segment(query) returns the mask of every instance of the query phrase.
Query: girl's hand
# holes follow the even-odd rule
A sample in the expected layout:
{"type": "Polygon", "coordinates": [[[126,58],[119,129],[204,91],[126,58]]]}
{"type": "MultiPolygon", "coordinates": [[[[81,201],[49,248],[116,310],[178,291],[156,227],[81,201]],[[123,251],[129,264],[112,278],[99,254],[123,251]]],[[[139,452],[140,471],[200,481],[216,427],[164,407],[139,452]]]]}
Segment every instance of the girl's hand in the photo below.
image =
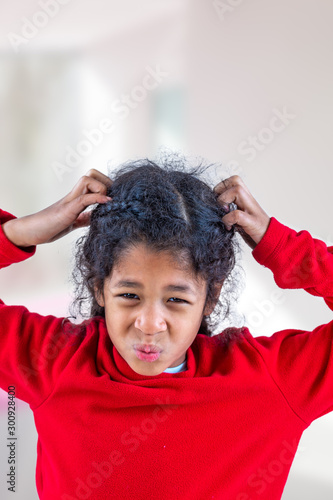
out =
{"type": "Polygon", "coordinates": [[[89,206],[98,203],[105,203],[111,199],[106,196],[107,188],[112,185],[112,181],[104,174],[94,169],[90,169],[86,175],[81,178],[68,195],[47,208],[35,214],[15,219],[8,221],[2,225],[3,230],[7,238],[18,247],[27,247],[54,241],[76,229],[90,225],[90,212],[81,213],[89,206]]]}
{"type": "Polygon", "coordinates": [[[237,205],[237,209],[230,212],[221,219],[229,230],[233,224],[248,246],[254,249],[264,235],[270,223],[270,218],[255,200],[242,180],[237,174],[226,179],[215,186],[213,191],[218,195],[217,201],[226,211],[230,210],[227,204],[234,203],[237,205]]]}

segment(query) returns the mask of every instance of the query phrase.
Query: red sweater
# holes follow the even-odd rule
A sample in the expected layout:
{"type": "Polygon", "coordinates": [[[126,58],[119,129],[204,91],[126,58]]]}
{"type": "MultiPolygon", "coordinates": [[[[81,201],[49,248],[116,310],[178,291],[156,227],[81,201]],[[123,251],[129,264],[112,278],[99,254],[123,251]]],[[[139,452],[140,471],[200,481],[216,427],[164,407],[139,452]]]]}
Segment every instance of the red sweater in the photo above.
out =
{"type": "MultiPolygon", "coordinates": [[[[33,411],[38,437],[36,480],[39,497],[44,500],[105,499],[214,500],[280,499],[301,435],[312,421],[333,409],[333,363],[332,344],[333,322],[319,326],[312,331],[292,330],[279,331],[269,337],[253,337],[247,328],[239,329],[237,338],[227,346],[223,341],[223,332],[212,338],[199,334],[187,352],[187,370],[179,373],[165,373],[155,376],[145,376],[135,373],[115,349],[107,333],[104,319],[98,317],[82,324],[81,333],[76,335],[60,328],[63,318],[32,313],[22,306],[9,306],[0,301],[0,387],[7,391],[8,386],[16,386],[16,397],[27,402],[33,411]]],[[[323,297],[329,307],[333,309],[333,249],[304,231],[297,232],[285,226],[272,217],[267,232],[252,253],[258,263],[270,269],[278,286],[282,288],[303,288],[310,294],[323,297]]],[[[36,250],[33,246],[25,251],[9,243],[0,228],[0,266],[4,267],[32,256],[36,250]]],[[[14,216],[0,210],[1,223],[14,216]]]]}

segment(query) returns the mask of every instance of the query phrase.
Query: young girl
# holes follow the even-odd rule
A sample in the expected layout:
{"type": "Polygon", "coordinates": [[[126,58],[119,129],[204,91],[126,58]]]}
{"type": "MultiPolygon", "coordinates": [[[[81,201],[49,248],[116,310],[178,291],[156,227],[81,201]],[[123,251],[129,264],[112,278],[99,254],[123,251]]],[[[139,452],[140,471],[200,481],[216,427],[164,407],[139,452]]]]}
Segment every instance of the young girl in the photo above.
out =
{"type": "Polygon", "coordinates": [[[0,210],[0,265],[4,267],[34,255],[37,245],[55,240],[76,228],[88,226],[87,234],[78,240],[76,279],[76,306],[89,305],[90,319],[76,325],[67,319],[30,313],[25,307],[0,305],[0,387],[15,387],[16,397],[28,402],[33,412],[38,436],[38,451],[36,480],[39,497],[44,500],[108,499],[207,500],[280,499],[302,434],[312,421],[333,409],[332,322],[318,326],[314,331],[282,330],[269,337],[253,337],[247,328],[230,328],[213,336],[212,312],[228,311],[228,281],[235,263],[236,231],[249,245],[256,261],[272,270],[276,283],[282,288],[303,288],[310,294],[323,297],[328,306],[333,310],[333,249],[304,231],[296,232],[266,214],[253,197],[240,177],[232,176],[212,188],[200,179],[200,168],[190,171],[178,164],[157,165],[148,159],[125,164],[111,179],[96,170],[90,170],[64,198],[42,211],[20,219],[0,210]],[[97,204],[90,213],[84,209],[97,204]]]}

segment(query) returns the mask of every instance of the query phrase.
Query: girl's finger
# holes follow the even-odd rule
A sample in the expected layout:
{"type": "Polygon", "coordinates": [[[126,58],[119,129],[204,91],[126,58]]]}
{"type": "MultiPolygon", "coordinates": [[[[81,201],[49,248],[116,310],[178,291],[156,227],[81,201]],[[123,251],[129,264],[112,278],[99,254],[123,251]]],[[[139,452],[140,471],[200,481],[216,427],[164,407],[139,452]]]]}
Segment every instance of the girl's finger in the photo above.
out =
{"type": "Polygon", "coordinates": [[[217,200],[220,205],[225,209],[224,205],[232,203],[235,203],[239,209],[244,210],[250,213],[254,211],[257,205],[256,201],[254,199],[250,193],[242,186],[236,185],[223,192],[222,194],[218,196],[217,200]]]}
{"type": "Polygon", "coordinates": [[[91,216],[91,212],[89,211],[84,212],[80,213],[73,225],[73,229],[76,229],[89,226],[90,224],[91,216]]]}
{"type": "Polygon", "coordinates": [[[270,222],[270,217],[262,210],[255,216],[252,215],[240,210],[234,210],[223,217],[222,221],[225,225],[227,230],[230,230],[232,225],[238,231],[246,242],[250,244],[246,239],[247,238],[256,244],[260,241],[267,230],[270,222]]]}
{"type": "Polygon", "coordinates": [[[91,169],[87,172],[86,176],[89,176],[103,183],[108,187],[111,187],[113,183],[113,181],[107,176],[101,172],[95,169],[91,169]]]}
{"type": "Polygon", "coordinates": [[[243,211],[239,210],[235,210],[225,215],[222,219],[222,221],[228,229],[230,229],[232,225],[238,224],[239,226],[243,227],[246,232],[247,225],[248,226],[252,226],[253,224],[253,219],[250,215],[243,211]]]}
{"type": "Polygon", "coordinates": [[[83,194],[77,197],[73,200],[71,202],[71,206],[77,215],[77,216],[82,212],[88,207],[91,205],[98,203],[105,203],[111,200],[111,198],[101,193],[86,193],[88,194],[83,194]]]}
{"type": "Polygon", "coordinates": [[[213,192],[218,195],[222,194],[224,192],[232,187],[239,185],[245,187],[245,185],[242,179],[242,178],[237,175],[235,175],[223,180],[219,183],[213,188],[213,192]]]}
{"type": "Polygon", "coordinates": [[[99,193],[106,196],[108,186],[103,182],[91,176],[82,176],[69,194],[65,197],[65,201],[70,201],[82,195],[90,193],[99,193]]]}

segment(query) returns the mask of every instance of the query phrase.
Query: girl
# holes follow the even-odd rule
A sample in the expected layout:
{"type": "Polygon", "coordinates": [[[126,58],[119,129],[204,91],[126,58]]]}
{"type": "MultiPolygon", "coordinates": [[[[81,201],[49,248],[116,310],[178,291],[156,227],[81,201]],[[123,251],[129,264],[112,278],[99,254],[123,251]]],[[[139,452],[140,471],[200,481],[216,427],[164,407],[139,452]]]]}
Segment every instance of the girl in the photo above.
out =
{"type": "Polygon", "coordinates": [[[76,325],[67,319],[30,313],[25,307],[0,305],[0,380],[2,389],[15,386],[16,397],[28,402],[33,412],[38,436],[36,483],[40,499],[50,500],[99,499],[217,500],[280,499],[301,435],[313,420],[333,410],[332,322],[318,326],[314,331],[282,330],[269,337],[253,337],[247,328],[227,329],[213,336],[213,312],[229,311],[230,274],[235,264],[236,231],[244,238],[257,262],[269,268],[280,288],[303,288],[310,294],[322,297],[333,310],[333,249],[304,231],[296,232],[266,214],[253,197],[240,177],[232,176],[211,188],[199,178],[203,169],[188,171],[178,163],[155,164],[147,159],[123,165],[112,179],[95,170],[90,170],[64,198],[38,213],[18,219],[1,210],[0,265],[4,267],[34,255],[37,245],[53,241],[78,227],[90,227],[78,241],[77,264],[74,274],[76,285],[76,305],[81,311],[88,302],[90,319],[76,325]],[[84,209],[97,204],[90,213],[84,209]]]}

